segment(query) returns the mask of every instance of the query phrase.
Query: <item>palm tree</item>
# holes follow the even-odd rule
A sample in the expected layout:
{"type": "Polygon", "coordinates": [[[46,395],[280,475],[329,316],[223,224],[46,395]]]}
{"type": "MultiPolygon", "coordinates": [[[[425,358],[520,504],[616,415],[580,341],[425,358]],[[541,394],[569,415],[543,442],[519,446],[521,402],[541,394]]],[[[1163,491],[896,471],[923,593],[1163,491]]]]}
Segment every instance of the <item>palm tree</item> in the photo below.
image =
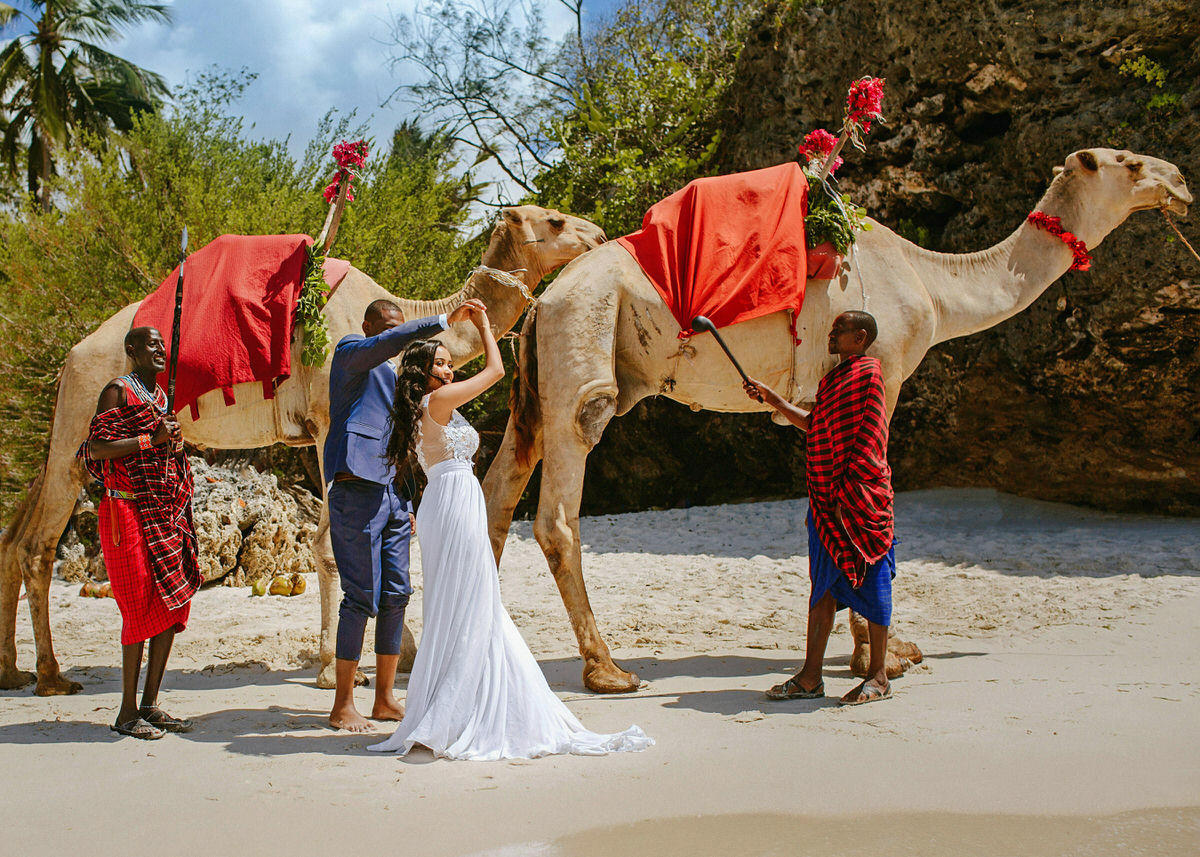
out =
{"type": "Polygon", "coordinates": [[[92,133],[102,144],[111,130],[128,131],[137,112],[152,111],[168,90],[162,78],[102,49],[96,43],[115,39],[124,28],[146,21],[170,22],[170,13],[166,5],[125,0],[28,0],[29,13],[0,1],[0,27],[24,17],[33,30],[13,38],[0,53],[0,155],[14,176],[18,171],[18,161],[24,156],[28,189],[49,209],[48,178],[55,173],[55,150],[71,147],[82,132],[92,133]],[[40,8],[40,18],[33,17],[40,8]]]}

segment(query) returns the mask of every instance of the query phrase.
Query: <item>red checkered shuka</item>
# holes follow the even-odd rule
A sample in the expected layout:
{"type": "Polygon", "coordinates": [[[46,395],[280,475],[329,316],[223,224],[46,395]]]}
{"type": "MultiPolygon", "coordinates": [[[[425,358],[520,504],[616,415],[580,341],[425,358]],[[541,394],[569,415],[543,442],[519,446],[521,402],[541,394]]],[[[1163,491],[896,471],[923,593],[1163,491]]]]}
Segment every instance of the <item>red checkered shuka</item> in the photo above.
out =
{"type": "Polygon", "coordinates": [[[99,510],[99,533],[104,553],[106,569],[122,619],[121,645],[130,645],[149,639],[170,628],[180,631],[185,629],[189,619],[191,601],[173,609],[167,608],[160,595],[146,546],[146,542],[134,501],[107,497],[101,502],[99,510]]]}
{"type": "Polygon", "coordinates": [[[864,573],[860,561],[870,566],[886,555],[893,542],[893,492],[887,456],[888,430],[884,387],[880,362],[872,357],[852,355],[821,379],[807,437],[807,479],[810,504],[821,541],[854,588],[862,584],[864,573]],[[836,519],[835,511],[840,504],[842,514],[841,526],[836,519]]]}
{"type": "MultiPolygon", "coordinates": [[[[122,462],[133,484],[134,504],[137,510],[154,580],[163,603],[169,610],[188,603],[203,581],[198,562],[198,550],[192,519],[192,476],[185,454],[174,452],[168,444],[136,452],[123,458],[122,462]]],[[[113,441],[156,432],[161,414],[149,403],[140,403],[111,409],[95,416],[92,420],[88,437],[77,453],[93,476],[102,481],[104,477],[103,463],[91,458],[89,448],[90,441],[113,441]]]]}

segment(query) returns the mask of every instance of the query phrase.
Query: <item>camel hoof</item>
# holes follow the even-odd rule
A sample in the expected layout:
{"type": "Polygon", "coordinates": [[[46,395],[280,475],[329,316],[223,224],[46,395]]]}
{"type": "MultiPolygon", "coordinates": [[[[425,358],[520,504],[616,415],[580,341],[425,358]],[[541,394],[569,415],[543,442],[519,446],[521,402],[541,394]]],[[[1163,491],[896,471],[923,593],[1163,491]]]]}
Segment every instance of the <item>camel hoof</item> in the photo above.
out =
{"type": "Polygon", "coordinates": [[[13,668],[0,672],[0,690],[14,690],[22,688],[36,681],[37,677],[34,673],[13,668]]]}
{"type": "Polygon", "coordinates": [[[913,643],[904,641],[894,638],[890,638],[888,642],[888,650],[902,660],[907,660],[911,665],[921,663],[923,659],[923,654],[917,645],[913,643]]]}
{"type": "Polygon", "coordinates": [[[613,663],[599,664],[589,668],[585,666],[583,677],[584,684],[587,689],[595,693],[611,694],[618,693],[630,693],[636,691],[640,685],[640,680],[636,674],[622,670],[613,663]]]}
{"type": "Polygon", "coordinates": [[[336,686],[336,672],[334,663],[332,662],[322,667],[318,674],[316,681],[317,687],[323,689],[334,689],[336,686]]]}
{"type": "MultiPolygon", "coordinates": [[[[869,653],[869,647],[865,645],[857,646],[850,659],[850,670],[853,675],[860,678],[869,678],[868,668],[870,660],[869,653]]],[[[886,674],[889,679],[900,677],[913,664],[911,660],[899,657],[889,649],[885,658],[885,668],[886,674]]]]}
{"type": "Polygon", "coordinates": [[[354,684],[357,687],[366,687],[370,685],[370,678],[360,669],[356,670],[354,684]]]}
{"type": "Polygon", "coordinates": [[[66,679],[59,674],[52,677],[38,679],[34,694],[41,696],[71,695],[80,692],[83,688],[82,684],[66,679]]]}

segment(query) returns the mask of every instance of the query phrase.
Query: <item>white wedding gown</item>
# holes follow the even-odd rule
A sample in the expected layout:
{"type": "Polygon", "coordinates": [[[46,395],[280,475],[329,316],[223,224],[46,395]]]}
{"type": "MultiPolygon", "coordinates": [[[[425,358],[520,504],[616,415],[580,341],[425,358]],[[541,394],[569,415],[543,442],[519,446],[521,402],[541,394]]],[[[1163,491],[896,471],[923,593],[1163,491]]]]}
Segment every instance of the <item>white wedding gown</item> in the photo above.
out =
{"type": "Polygon", "coordinates": [[[484,498],[470,462],[479,444],[478,434],[456,410],[445,427],[428,415],[427,397],[421,402],[416,455],[429,480],[416,516],[423,566],[423,633],[408,685],[405,717],[390,739],[367,749],[407,753],[416,745],[426,746],[437,756],[454,759],[491,760],[569,753],[597,755],[615,751],[639,751],[655,743],[635,725],[615,735],[588,732],[549,687],[540,668],[502,604],[497,569],[490,544],[484,498]]]}

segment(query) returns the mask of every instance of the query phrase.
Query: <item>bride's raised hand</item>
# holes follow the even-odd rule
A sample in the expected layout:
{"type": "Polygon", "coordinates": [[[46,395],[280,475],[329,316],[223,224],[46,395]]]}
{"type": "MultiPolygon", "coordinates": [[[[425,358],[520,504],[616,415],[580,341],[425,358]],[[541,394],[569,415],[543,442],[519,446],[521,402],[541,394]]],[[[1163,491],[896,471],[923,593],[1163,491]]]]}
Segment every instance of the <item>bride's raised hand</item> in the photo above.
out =
{"type": "Polygon", "coordinates": [[[470,320],[476,327],[481,332],[486,329],[490,329],[490,321],[485,307],[472,313],[470,320]]]}
{"type": "Polygon", "coordinates": [[[486,306],[481,300],[475,299],[468,299],[449,313],[447,320],[449,324],[453,324],[468,321],[474,322],[474,318],[477,313],[486,312],[486,306]]]}

